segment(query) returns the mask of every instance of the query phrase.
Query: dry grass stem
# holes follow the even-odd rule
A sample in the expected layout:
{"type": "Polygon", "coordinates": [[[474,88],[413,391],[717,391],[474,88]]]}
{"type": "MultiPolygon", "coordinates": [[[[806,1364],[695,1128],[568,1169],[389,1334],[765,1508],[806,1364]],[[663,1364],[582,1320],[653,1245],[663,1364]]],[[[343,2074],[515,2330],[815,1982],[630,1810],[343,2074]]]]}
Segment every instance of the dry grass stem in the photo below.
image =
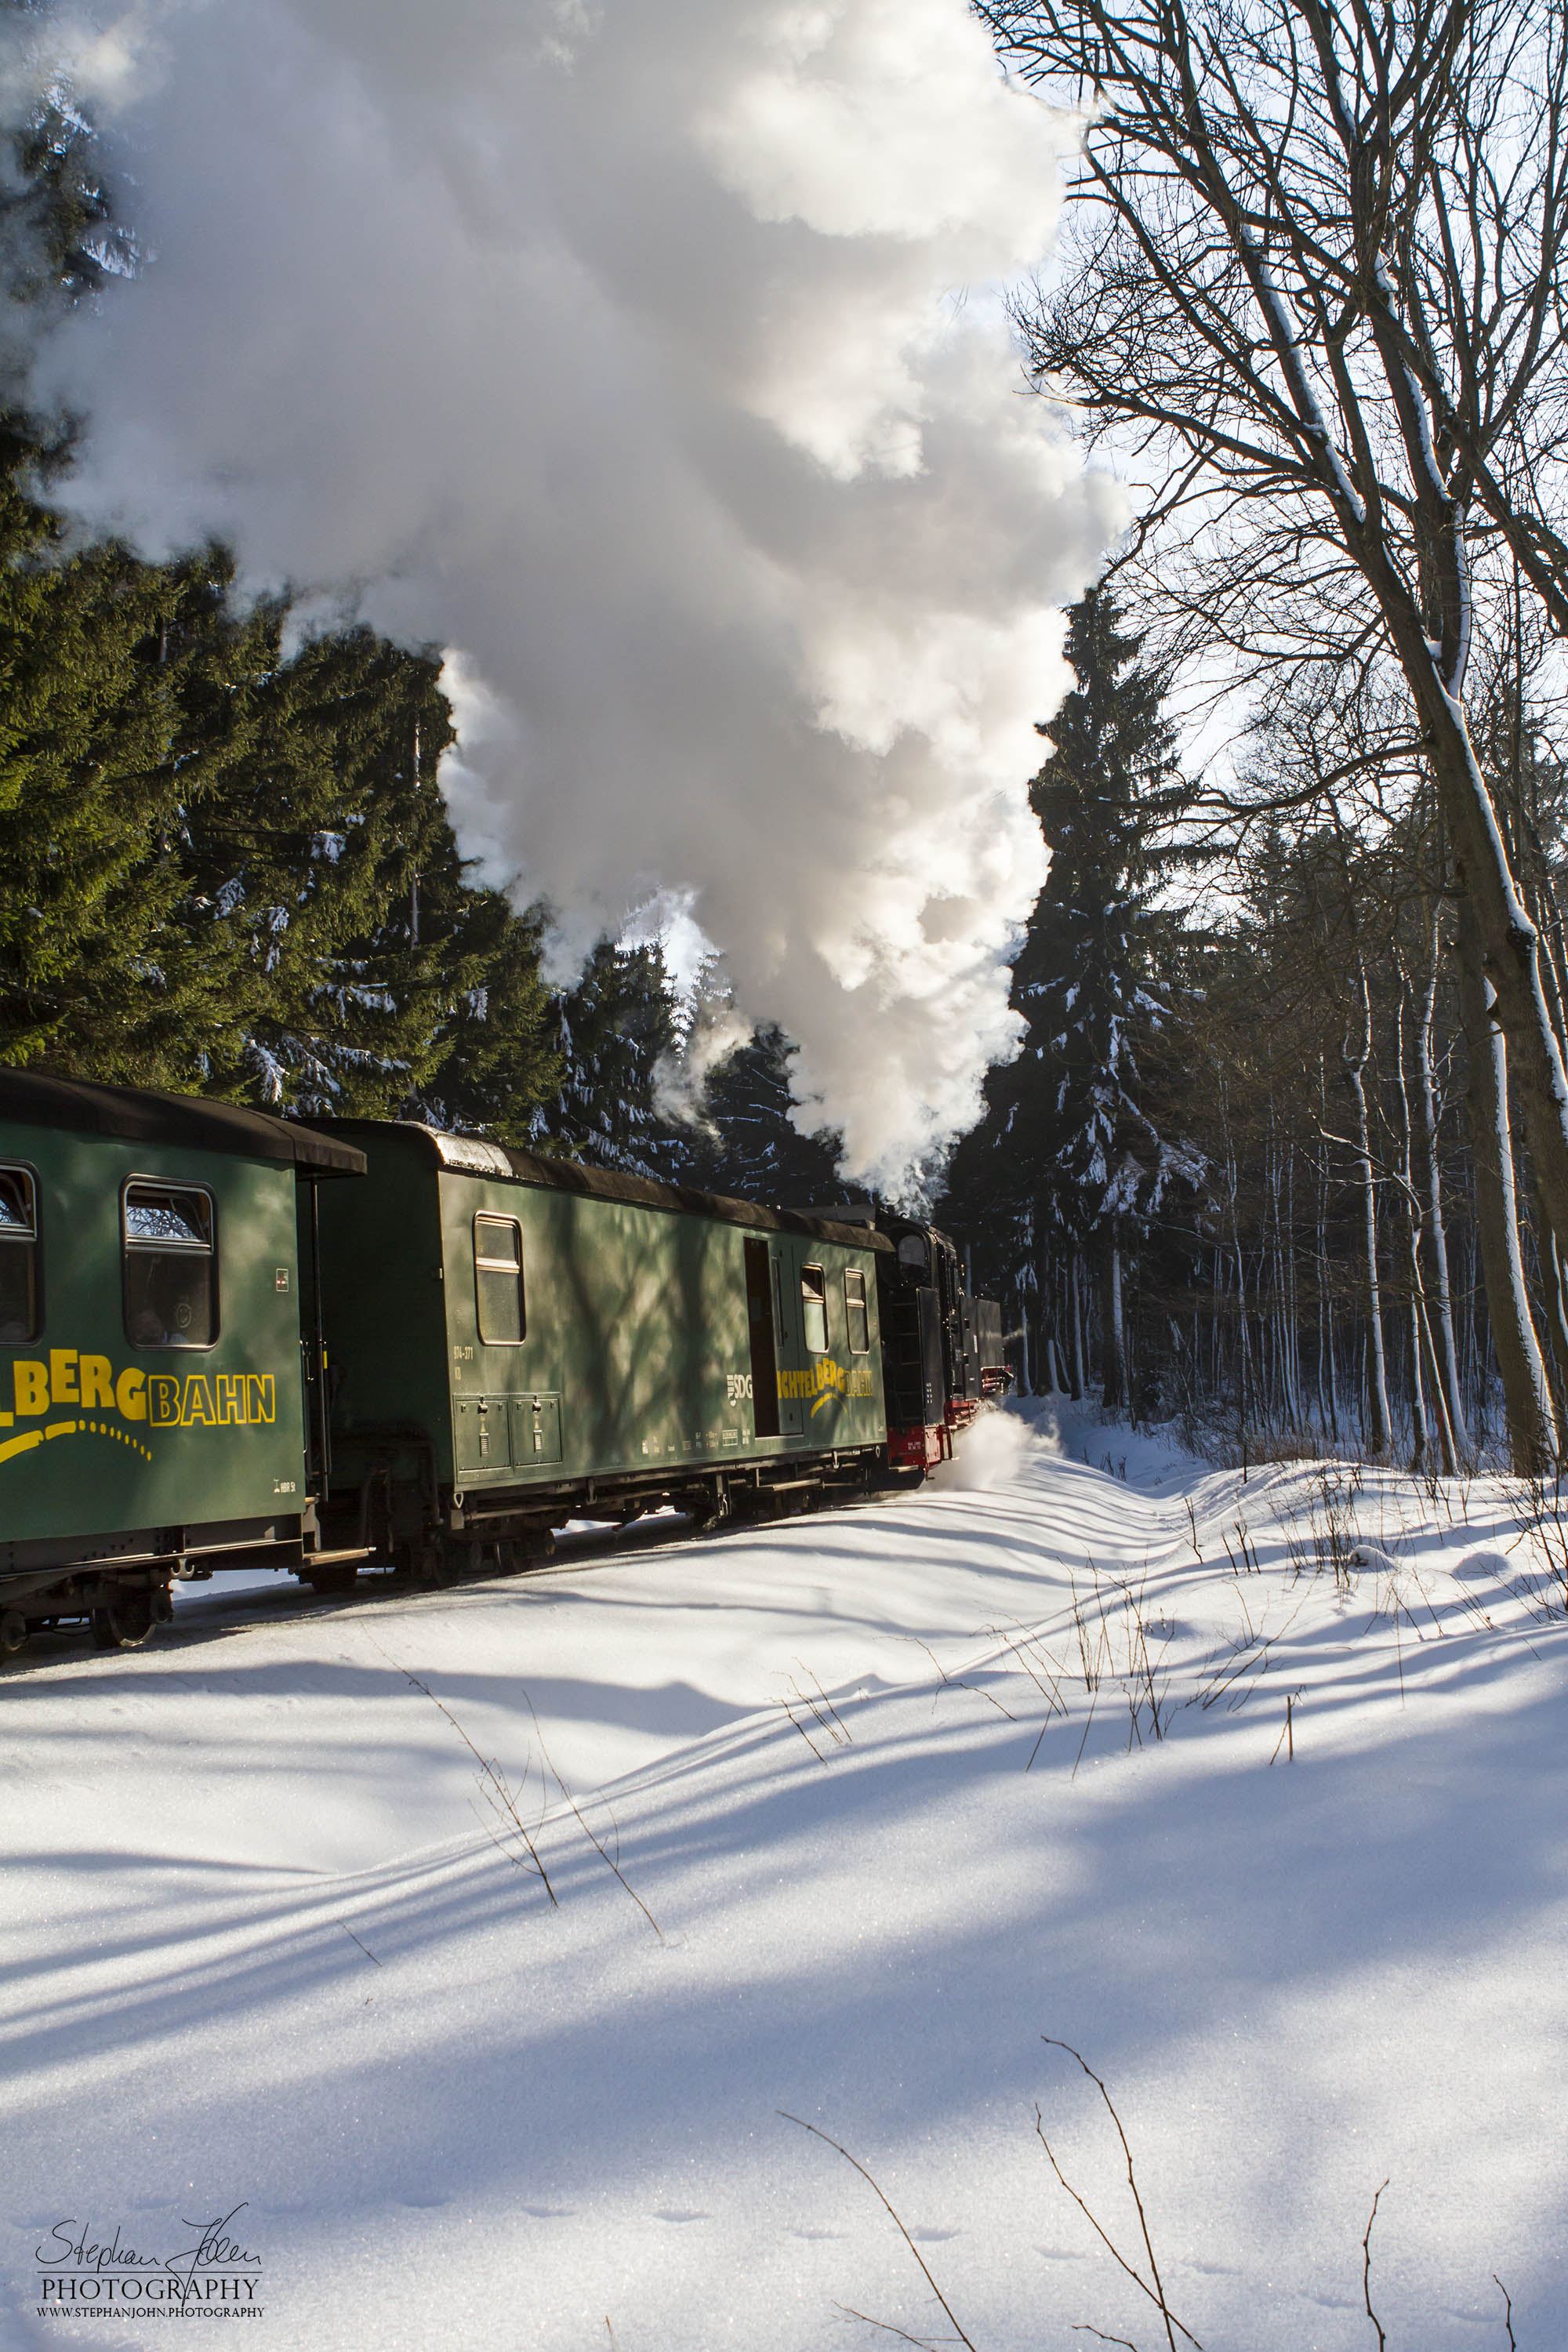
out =
{"type": "Polygon", "coordinates": [[[1511,2299],[1500,2278],[1494,2273],[1493,2279],[1503,2297],[1505,2305],[1505,2327],[1510,2352],[1517,2352],[1517,2345],[1511,2323],[1511,2299]]]}
{"type": "Polygon", "coordinates": [[[1095,2084],[1116,2131],[1125,2164],[1129,2188],[1138,2217],[1144,2251],[1150,2268],[1149,2280],[1121,2252],[1081,2195],[1068,2183],[1045,2135],[1040,2108],[1036,2109],[1036,2130],[1059,2184],[1073,2200],[1121,2270],[1154,2305],[1161,2315],[1167,2337],[1168,2352],[1176,2352],[1174,2334],[1178,2333],[1198,2352],[1203,2352],[1198,2340],[1170,2309],[1165,2297],[1128,2141],[1118,2113],[1103,2082],[1077,2050],[1057,2037],[1041,2036],[1047,2045],[1060,2048],[1077,2063],[1088,2079],[1095,2084]]]}
{"type": "MultiPolygon", "coordinates": [[[[932,2294],[952,2327],[957,2342],[970,2352],[977,2351],[948,2303],[904,2223],[873,2176],[847,2149],[817,2126],[780,2109],[779,2116],[822,2140],[842,2157],[872,2189],[900,2232],[931,2289],[932,2294]]],[[[880,2321],[869,2320],[868,2324],[902,2336],[905,2341],[923,2345],[929,2340],[914,2337],[880,2321]]],[[[855,2313],[850,2315],[861,2319],[866,2315],[855,2313]]]]}
{"type": "Polygon", "coordinates": [[[553,1908],[560,1905],[531,1832],[518,1810],[527,1779],[513,1791],[494,1759],[485,1759],[450,1708],[420,1678],[391,1658],[379,1643],[374,1644],[415,1688],[427,1697],[452,1727],[479,1767],[478,1780],[482,1794],[506,1827],[500,1838],[490,1832],[493,1843],[517,1866],[537,1874],[553,1908]],[[505,1842],[508,1834],[523,1849],[521,1856],[505,1842]]]}
{"type": "Polygon", "coordinates": [[[1287,1749],[1287,1761],[1293,1762],[1293,1706],[1302,1694],[1300,1689],[1286,1696],[1286,1721],[1269,1760],[1271,1766],[1278,1761],[1281,1746],[1287,1749]]]}
{"type": "Polygon", "coordinates": [[[1368,2318],[1376,2332],[1379,2352],[1386,2352],[1386,2341],[1384,2329],[1373,2307],[1370,2297],[1371,2239],[1382,2193],[1390,2185],[1386,2179],[1374,2194],[1363,2241],[1363,2299],[1368,2318]]]}
{"type": "Polygon", "coordinates": [[[646,1918],[659,1941],[665,1941],[657,1920],[647,1904],[626,1879],[618,1864],[618,1827],[610,1815],[616,1840],[616,1855],[612,1855],[589,1822],[550,1756],[531,1698],[524,1693],[545,1765],[581,1828],[615,1877],[646,1918]]]}

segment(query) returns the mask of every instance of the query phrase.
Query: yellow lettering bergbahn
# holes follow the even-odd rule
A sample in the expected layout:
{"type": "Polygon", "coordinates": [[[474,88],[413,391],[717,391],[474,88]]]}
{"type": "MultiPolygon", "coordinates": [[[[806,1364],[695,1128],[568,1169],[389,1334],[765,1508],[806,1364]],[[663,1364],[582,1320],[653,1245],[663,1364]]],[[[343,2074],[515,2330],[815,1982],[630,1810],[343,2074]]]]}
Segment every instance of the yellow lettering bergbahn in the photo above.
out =
{"type": "MultiPolygon", "coordinates": [[[[20,1357],[13,1360],[14,1408],[0,1412],[0,1428],[13,1428],[18,1421],[44,1416],[61,1404],[115,1412],[122,1422],[142,1423],[156,1428],[272,1426],[278,1418],[275,1374],[231,1373],[174,1375],[127,1366],[116,1373],[109,1358],[57,1348],[46,1361],[20,1357]]],[[[0,1460],[25,1448],[31,1439],[0,1446],[0,1460]]],[[[86,1427],[85,1419],[70,1426],[86,1427]]]]}
{"type": "Polygon", "coordinates": [[[273,1424],[276,1419],[276,1382],[273,1375],[238,1374],[187,1375],[183,1384],[177,1376],[153,1373],[148,1377],[148,1417],[153,1427],[220,1427],[273,1424]]]}

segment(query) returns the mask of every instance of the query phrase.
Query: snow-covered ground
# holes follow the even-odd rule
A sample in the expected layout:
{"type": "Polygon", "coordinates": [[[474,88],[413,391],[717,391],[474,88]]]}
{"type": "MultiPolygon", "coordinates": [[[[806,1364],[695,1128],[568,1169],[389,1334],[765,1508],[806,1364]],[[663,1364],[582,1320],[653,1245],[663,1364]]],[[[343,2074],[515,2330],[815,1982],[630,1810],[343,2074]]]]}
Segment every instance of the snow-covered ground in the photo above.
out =
{"type": "MultiPolygon", "coordinates": [[[[36,2251],[55,2226],[167,2255],[218,2215],[260,2267],[250,2341],[321,2352],[546,2347],[546,2352],[795,2352],[875,2338],[843,2306],[924,2337],[953,2334],[874,2189],[796,2116],[837,2139],[876,2177],[978,2352],[1069,2346],[1081,2322],[1152,2349],[1165,2331],[1055,2177],[1036,2129],[1127,2258],[1147,2267],[1113,2126],[1059,2038],[1101,2074],[1124,2125],[1170,2306],[1209,2352],[1369,2346],[1361,2242],[1380,2182],[1371,2291],[1392,2352],[1504,2347],[1502,2279],[1521,2352],[1568,2344],[1567,1643],[1556,1598],[1496,1482],[1443,1490],[1298,1467],[1215,1474],[1152,1442],[1038,1411],[991,1418],[935,1490],[763,1533],[632,1546],[549,1574],[348,1604],[198,1587],[163,1647],[116,1658],[60,1647],[0,1685],[5,2002],[0,2027],[0,2339],[58,2345],[73,2323],[39,2317],[36,2251]],[[552,1894],[500,1802],[503,1780],[552,1894]]],[[[101,2315],[86,2332],[101,2347],[158,2341],[169,2322],[101,2315]]]]}

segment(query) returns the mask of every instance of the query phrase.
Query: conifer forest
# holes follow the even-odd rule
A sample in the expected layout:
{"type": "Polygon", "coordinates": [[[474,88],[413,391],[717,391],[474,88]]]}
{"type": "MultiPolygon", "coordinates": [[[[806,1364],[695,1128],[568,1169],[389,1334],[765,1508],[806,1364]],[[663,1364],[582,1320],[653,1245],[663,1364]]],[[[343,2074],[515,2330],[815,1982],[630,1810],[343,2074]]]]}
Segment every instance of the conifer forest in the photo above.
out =
{"type": "MultiPolygon", "coordinates": [[[[1553,1445],[1568,1361],[1560,1264],[1509,1105],[1505,1045],[1463,935],[1463,908],[1438,822],[1417,776],[1390,820],[1354,808],[1331,779],[1354,761],[1340,711],[1289,706],[1255,732],[1240,788],[1209,798],[1177,768],[1160,675],[1103,589],[1075,608],[1069,647],[1078,678],[1033,789],[1053,865],[1015,970],[1014,1001],[1027,1027],[1021,1058],[991,1073],[984,1119],[960,1145],[948,1173],[948,1215],[972,1248],[976,1278],[1008,1295],[1024,1377],[1151,1418],[1181,1416],[1245,1449],[1300,1443],[1452,1469],[1491,1443],[1532,1463],[1553,1445]]],[[[1555,1018],[1560,1019],[1563,943],[1554,856],[1565,783],[1542,711],[1518,711],[1505,677],[1491,735],[1497,793],[1547,947],[1555,1018]]]]}

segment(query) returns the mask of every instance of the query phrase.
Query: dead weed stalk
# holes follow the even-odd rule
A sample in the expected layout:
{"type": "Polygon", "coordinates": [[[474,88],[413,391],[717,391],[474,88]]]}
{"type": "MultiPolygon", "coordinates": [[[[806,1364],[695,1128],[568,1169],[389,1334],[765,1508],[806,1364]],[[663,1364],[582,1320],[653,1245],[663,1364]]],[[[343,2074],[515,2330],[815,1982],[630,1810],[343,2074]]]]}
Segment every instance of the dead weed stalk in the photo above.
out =
{"type": "Polygon", "coordinates": [[[1198,2352],[1203,2352],[1198,2340],[1170,2309],[1160,2276],[1144,2206],[1137,2182],[1132,2157],[1119,2114],[1103,2082],[1075,2048],[1056,2037],[1041,2036],[1046,2045],[1059,2048],[1075,2060],[1088,2079],[1095,2084],[1116,2131],[1125,2165],[1129,2188],[1133,2202],[1150,2272],[1149,2280],[1118,2248],[1082,2196],[1065,2177],[1044,2131],[1042,2112],[1037,2104],[1036,2130],[1057,2179],[1077,2205],[1122,2271],[1156,2306],[1164,2328],[1169,2352],[1175,2352],[1175,2333],[1179,2333],[1198,2352]]]}
{"type": "Polygon", "coordinates": [[[500,1832],[486,1826],[493,1843],[514,1865],[538,1876],[553,1908],[560,1904],[535,1841],[538,1831],[542,1825],[544,1807],[531,1831],[521,1810],[531,1773],[526,1768],[523,1780],[513,1789],[495,1759],[485,1758],[451,1709],[423,1680],[405,1666],[396,1669],[437,1708],[458,1735],[479,1768],[476,1780],[481,1794],[501,1824],[500,1832]]]}
{"type": "Polygon", "coordinates": [[[1544,1594],[1552,1595],[1542,1613],[1545,1615],[1568,1615],[1568,1506],[1563,1494],[1563,1473],[1549,1479],[1538,1474],[1524,1481],[1522,1496],[1513,1517],[1521,1539],[1531,1540],[1544,1565],[1544,1573],[1535,1580],[1535,1589],[1528,1597],[1539,1605],[1544,1594]]]}
{"type": "Polygon", "coordinates": [[[661,1943],[665,1940],[656,1917],[624,1874],[619,1862],[619,1832],[613,1811],[605,1804],[615,1843],[614,1853],[595,1831],[550,1756],[531,1696],[523,1692],[540,1753],[540,1811],[531,1828],[522,1811],[534,1768],[531,1759],[515,1787],[495,1759],[484,1757],[453,1710],[420,1677],[391,1657],[379,1643],[374,1643],[384,1658],[442,1714],[478,1764],[477,1786],[500,1827],[482,1823],[493,1844],[517,1867],[538,1877],[553,1908],[561,1906],[536,1840],[549,1812],[549,1784],[552,1780],[591,1845],[646,1919],[661,1943]]]}
{"type": "MultiPolygon", "coordinates": [[[[1069,2056],[1097,2090],[1115,2133],[1142,2249],[1130,2255],[1118,2245],[1090,2204],[1067,2177],[1046,2134],[1041,2106],[1035,2107],[1035,2130],[1056,2178],[1121,2272],[1159,2315],[1168,2352],[1178,2352],[1177,2336],[1194,2352],[1204,2352],[1198,2338],[1171,2308],[1156,2257],[1149,2219],[1127,2134],[1104,2081],[1074,2046],[1055,2036],[1042,2035],[1043,2043],[1069,2056]]],[[[842,2304],[835,2306],[839,2313],[926,2352],[940,2352],[941,2346],[956,2342],[966,2352],[979,2352],[933,2274],[912,2235],[873,2174],[847,2147],[817,2126],[780,2108],[777,2115],[822,2141],[848,2163],[869,2187],[894,2224],[953,2333],[950,2338],[920,2335],[842,2304]]],[[[1376,2334],[1378,2352],[1387,2352],[1387,2336],[1371,2298],[1372,2239],[1383,2196],[1390,2185],[1386,2179],[1375,2191],[1362,2242],[1363,2297],[1366,2316],[1376,2334]]],[[[1073,2330],[1137,2352],[1131,2339],[1111,2335],[1092,2323],[1079,2322],[1073,2330]]],[[[1492,2275],[1505,2305],[1503,2320],[1510,2352],[1519,2352],[1511,2319],[1511,2300],[1500,2277],[1492,2275]]]]}
{"type": "MultiPolygon", "coordinates": [[[[938,2284],[910,2233],[874,2176],[844,2147],[821,2128],[784,2110],[776,2110],[780,2116],[817,2137],[838,2154],[866,2180],[893,2221],[954,2332],[955,2340],[969,2352],[978,2352],[938,2284]]],[[[910,2336],[904,2331],[844,2305],[837,2305],[842,2314],[921,2347],[921,2352],[937,2352],[931,2339],[910,2336]]]]}

